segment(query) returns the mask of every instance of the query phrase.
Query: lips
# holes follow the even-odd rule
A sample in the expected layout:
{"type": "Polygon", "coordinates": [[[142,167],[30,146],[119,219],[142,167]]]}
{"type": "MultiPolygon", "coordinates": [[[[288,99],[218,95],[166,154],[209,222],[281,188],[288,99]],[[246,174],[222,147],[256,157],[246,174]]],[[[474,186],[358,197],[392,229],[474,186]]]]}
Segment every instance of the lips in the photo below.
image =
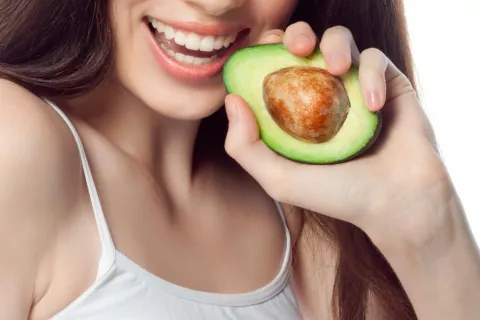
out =
{"type": "Polygon", "coordinates": [[[217,76],[221,71],[227,59],[234,51],[238,50],[245,41],[249,33],[249,29],[244,29],[238,32],[233,31],[228,33],[222,32],[215,34],[203,34],[189,30],[182,29],[174,27],[149,16],[147,23],[150,35],[149,43],[156,59],[163,68],[173,76],[182,80],[201,80],[217,76]]]}

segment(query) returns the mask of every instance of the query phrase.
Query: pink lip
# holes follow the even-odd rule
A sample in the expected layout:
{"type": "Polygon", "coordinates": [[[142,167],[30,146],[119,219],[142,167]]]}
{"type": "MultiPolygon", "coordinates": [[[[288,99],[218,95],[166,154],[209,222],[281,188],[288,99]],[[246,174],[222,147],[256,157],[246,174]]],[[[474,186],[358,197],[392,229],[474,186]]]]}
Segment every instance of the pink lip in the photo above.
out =
{"type": "Polygon", "coordinates": [[[237,36],[237,40],[224,52],[222,56],[211,63],[203,65],[198,65],[186,64],[179,62],[165,53],[163,49],[161,49],[154,37],[147,24],[144,25],[148,36],[149,47],[150,47],[156,60],[162,68],[175,78],[184,81],[198,81],[212,78],[220,74],[224,65],[230,56],[243,45],[248,35],[248,32],[242,32],[237,36]]]}

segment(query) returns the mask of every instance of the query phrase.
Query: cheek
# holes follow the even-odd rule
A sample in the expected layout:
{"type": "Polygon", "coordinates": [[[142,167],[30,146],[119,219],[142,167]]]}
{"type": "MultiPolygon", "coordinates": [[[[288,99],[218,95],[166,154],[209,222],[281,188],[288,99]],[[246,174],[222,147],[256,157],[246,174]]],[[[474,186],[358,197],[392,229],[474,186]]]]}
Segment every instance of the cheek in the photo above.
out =
{"type": "Polygon", "coordinates": [[[190,83],[183,83],[174,79],[159,66],[153,55],[149,46],[150,32],[142,21],[142,14],[138,13],[134,16],[124,4],[118,3],[116,9],[119,13],[113,21],[115,40],[115,63],[114,68],[116,77],[122,90],[125,90],[146,106],[165,116],[177,119],[195,120],[207,117],[223,105],[224,98],[226,93],[220,76],[207,83],[194,84],[190,83]]]}
{"type": "Polygon", "coordinates": [[[134,28],[133,32],[127,27],[118,28],[118,34],[121,40],[117,41],[115,67],[117,79],[122,86],[144,104],[158,113],[171,118],[190,120],[200,119],[208,116],[217,110],[222,105],[226,93],[220,77],[212,80],[208,83],[183,83],[174,79],[160,67],[154,57],[148,44],[149,31],[141,23],[139,28],[134,28]]]}
{"type": "MultiPolygon", "coordinates": [[[[113,23],[116,45],[116,55],[115,68],[117,77],[122,87],[132,94],[140,101],[157,112],[166,116],[179,119],[198,119],[206,117],[221,107],[226,93],[220,77],[207,84],[186,84],[173,79],[158,65],[151,52],[148,43],[148,30],[142,22],[143,3],[148,3],[144,0],[112,0],[113,23]]],[[[257,0],[250,10],[255,16],[259,26],[263,31],[280,27],[286,23],[296,7],[298,0],[257,0]]]]}

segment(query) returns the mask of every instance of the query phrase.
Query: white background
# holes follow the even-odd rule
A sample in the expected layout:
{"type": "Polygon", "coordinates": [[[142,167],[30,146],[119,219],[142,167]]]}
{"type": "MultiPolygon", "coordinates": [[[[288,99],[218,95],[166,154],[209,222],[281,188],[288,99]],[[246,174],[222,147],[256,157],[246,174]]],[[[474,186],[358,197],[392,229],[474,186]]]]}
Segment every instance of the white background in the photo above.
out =
{"type": "Polygon", "coordinates": [[[415,64],[424,107],[434,127],[442,155],[465,208],[473,232],[480,245],[480,163],[480,113],[480,45],[480,0],[404,0],[415,64]]]}

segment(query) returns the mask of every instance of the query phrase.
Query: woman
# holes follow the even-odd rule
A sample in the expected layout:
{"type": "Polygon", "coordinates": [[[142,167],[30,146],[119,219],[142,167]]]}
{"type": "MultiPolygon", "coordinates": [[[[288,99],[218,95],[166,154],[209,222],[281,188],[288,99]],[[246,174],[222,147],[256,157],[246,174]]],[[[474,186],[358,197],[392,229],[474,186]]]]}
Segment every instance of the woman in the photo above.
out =
{"type": "Polygon", "coordinates": [[[295,0],[114,0],[56,1],[6,0],[0,1],[0,109],[0,176],[0,319],[404,319],[479,319],[480,260],[458,198],[433,144],[433,135],[411,85],[411,67],[401,1],[295,0]],[[353,161],[335,166],[310,166],[293,163],[274,154],[259,140],[257,124],[248,106],[237,96],[225,96],[220,71],[225,59],[238,47],[282,41],[293,54],[307,56],[318,45],[327,58],[328,71],[339,76],[354,63],[359,65],[364,98],[371,110],[383,110],[385,125],[382,137],[369,153],[353,161]],[[229,120],[228,134],[224,132],[224,101],[229,120]]]}

